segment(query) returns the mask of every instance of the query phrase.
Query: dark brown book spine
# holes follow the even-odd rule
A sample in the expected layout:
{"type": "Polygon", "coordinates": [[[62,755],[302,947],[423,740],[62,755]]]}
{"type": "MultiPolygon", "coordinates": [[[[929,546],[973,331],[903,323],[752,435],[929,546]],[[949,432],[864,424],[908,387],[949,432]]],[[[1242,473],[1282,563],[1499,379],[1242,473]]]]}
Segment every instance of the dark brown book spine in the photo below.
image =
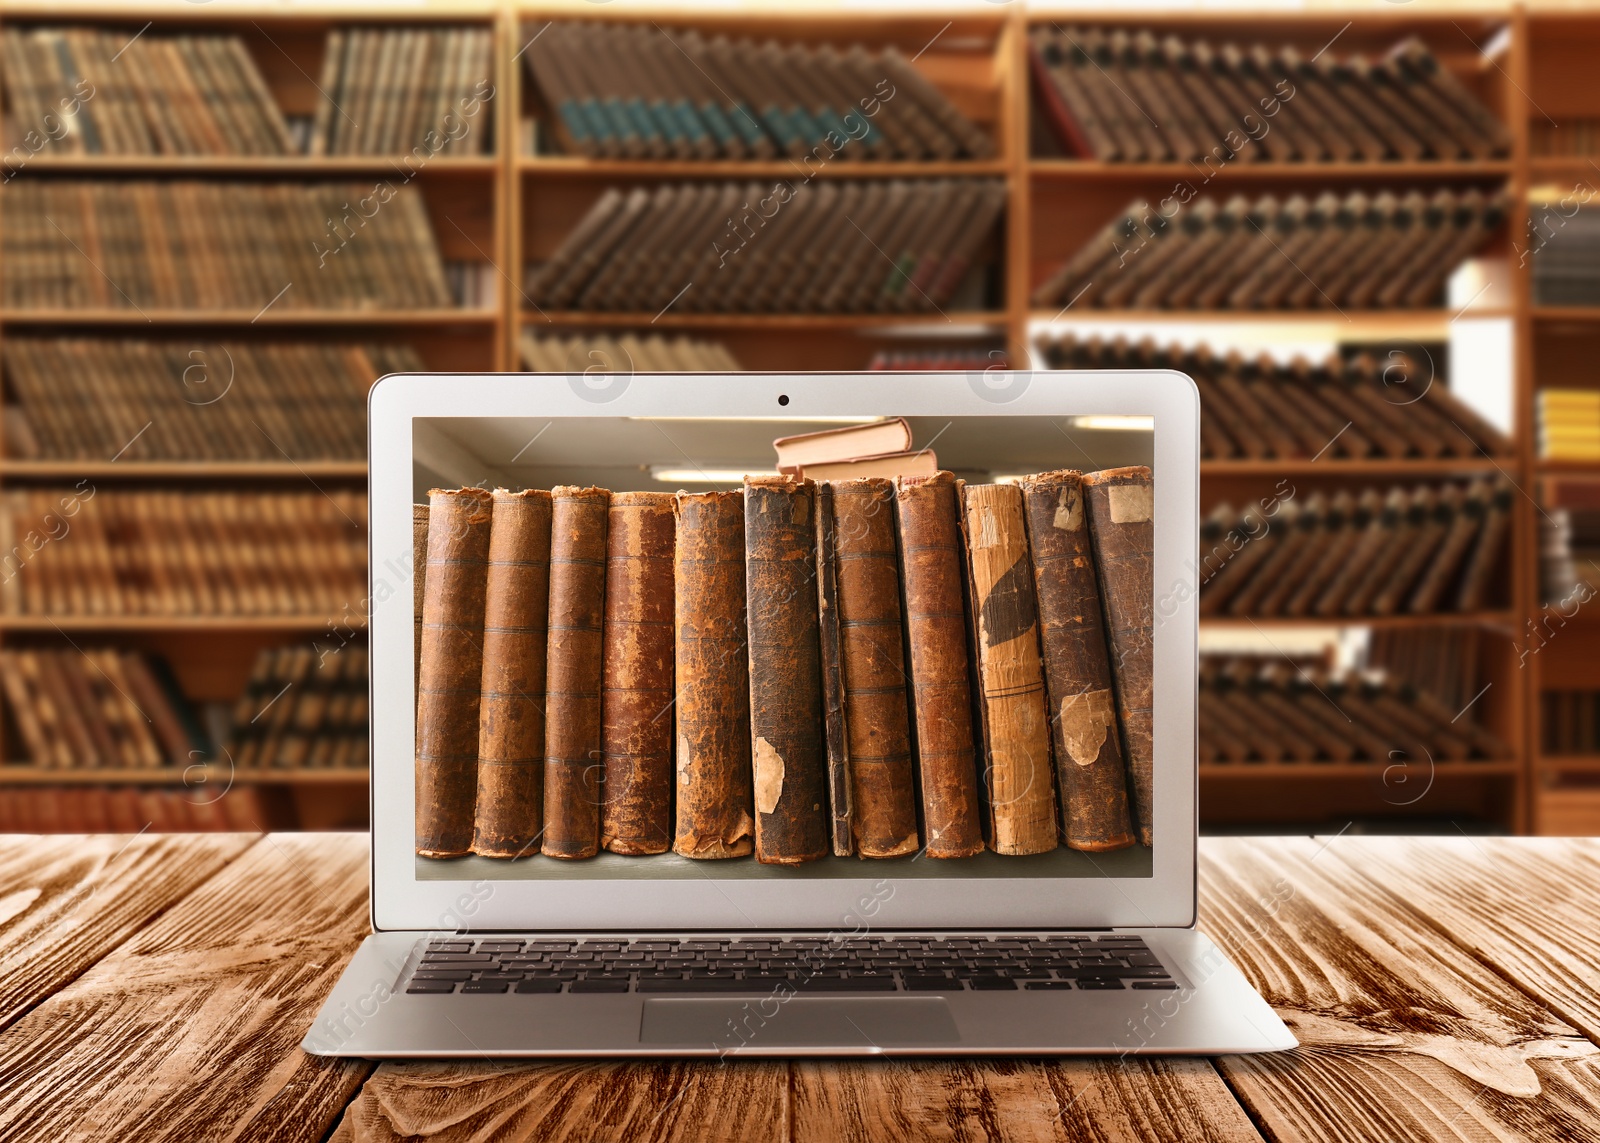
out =
{"type": "Polygon", "coordinates": [[[935,858],[967,857],[984,850],[977,786],[976,753],[969,682],[963,557],[955,482],[950,472],[927,478],[901,477],[897,482],[896,501],[905,601],[905,622],[913,689],[913,717],[927,856],[935,858]]]}
{"type": "Polygon", "coordinates": [[[672,846],[672,769],[674,614],[673,562],[676,526],[672,493],[629,492],[612,495],[609,513],[603,651],[602,747],[604,759],[604,800],[601,824],[601,846],[609,851],[624,854],[662,854],[672,846]]]}
{"type": "Polygon", "coordinates": [[[1153,751],[1152,695],[1153,657],[1153,484],[1150,469],[1142,466],[1106,470],[1086,475],[1092,542],[1108,632],[1116,695],[1131,779],[1135,815],[1141,841],[1147,846],[1152,844],[1152,785],[1153,751]]]}
{"type": "Polygon", "coordinates": [[[856,853],[862,857],[890,857],[915,852],[919,844],[900,610],[899,573],[893,518],[893,482],[882,477],[833,482],[835,518],[835,555],[852,800],[852,827],[856,853]]]}
{"type": "Polygon", "coordinates": [[[553,489],[549,585],[548,673],[546,714],[543,855],[571,860],[597,855],[604,766],[601,754],[603,617],[605,596],[607,525],[610,493],[603,489],[562,486],[553,489]]]}
{"type": "Polygon", "coordinates": [[[470,852],[476,791],[481,653],[492,507],[492,494],[480,488],[451,491],[431,489],[423,641],[419,670],[415,768],[416,798],[415,842],[418,855],[430,857],[458,857],[470,852]]]}
{"type": "Polygon", "coordinates": [[[793,864],[825,857],[829,851],[826,758],[814,548],[814,483],[780,477],[748,478],[745,488],[745,549],[756,859],[762,863],[793,864]]]}
{"type": "Polygon", "coordinates": [[[492,857],[517,858],[538,850],[543,816],[546,656],[552,512],[550,492],[530,490],[514,494],[499,488],[494,492],[483,633],[476,813],[473,853],[492,857]]]}
{"type": "Polygon", "coordinates": [[[674,850],[685,857],[709,859],[749,856],[753,848],[753,800],[747,648],[744,520],[742,492],[677,493],[676,502],[677,528],[675,552],[676,678],[678,737],[676,746],[677,796],[674,850]]]}
{"type": "Polygon", "coordinates": [[[1127,793],[1126,770],[1117,722],[1109,658],[1085,510],[1082,475],[1074,471],[1058,471],[1036,476],[1022,483],[1035,582],[1064,840],[1070,848],[1094,852],[1124,848],[1134,843],[1127,793]]]}
{"type": "Polygon", "coordinates": [[[1036,597],[1026,534],[1021,490],[1013,484],[966,486],[963,491],[962,520],[970,561],[987,755],[986,766],[991,846],[999,854],[1022,855],[1045,852],[1058,847],[1045,683],[1040,653],[1036,597]]]}
{"type": "Polygon", "coordinates": [[[416,677],[420,680],[421,649],[422,644],[428,535],[429,505],[413,505],[412,519],[413,527],[414,633],[414,666],[416,677]]]}
{"type": "Polygon", "coordinates": [[[849,856],[854,853],[851,792],[835,556],[836,529],[832,485],[823,482],[816,485],[815,499],[817,592],[818,596],[820,655],[832,851],[836,856],[849,856]]]}

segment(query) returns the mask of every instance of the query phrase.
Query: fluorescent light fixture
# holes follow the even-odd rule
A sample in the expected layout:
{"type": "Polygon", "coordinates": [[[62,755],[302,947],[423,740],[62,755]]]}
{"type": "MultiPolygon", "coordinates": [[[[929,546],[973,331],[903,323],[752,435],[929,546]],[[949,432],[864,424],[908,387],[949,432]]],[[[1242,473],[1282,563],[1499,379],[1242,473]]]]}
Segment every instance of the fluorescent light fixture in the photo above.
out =
{"type": "Polygon", "coordinates": [[[884,417],[867,415],[810,415],[804,416],[631,416],[625,419],[644,422],[735,423],[830,424],[866,424],[881,421],[884,417]]]}
{"type": "Polygon", "coordinates": [[[1075,415],[1067,418],[1070,427],[1088,430],[1119,431],[1135,431],[1148,432],[1153,430],[1154,417],[1143,415],[1075,415]]]}
{"type": "Polygon", "coordinates": [[[741,485],[747,475],[761,476],[774,474],[771,470],[732,468],[708,468],[651,466],[649,471],[652,479],[658,482],[677,485],[741,485]]]}

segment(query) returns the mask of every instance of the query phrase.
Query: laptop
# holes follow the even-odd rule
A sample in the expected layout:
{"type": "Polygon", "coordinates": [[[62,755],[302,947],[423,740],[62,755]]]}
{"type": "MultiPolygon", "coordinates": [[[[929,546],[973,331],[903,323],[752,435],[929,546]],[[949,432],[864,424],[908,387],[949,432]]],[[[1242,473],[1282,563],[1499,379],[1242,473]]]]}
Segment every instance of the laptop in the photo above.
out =
{"type": "MultiPolygon", "coordinates": [[[[1296,1039],[1196,923],[1198,397],[1180,372],[985,372],[966,373],[393,375],[370,394],[371,928],[302,1042],[310,1054],[359,1057],[715,1057],[893,1055],[1244,1053],[1294,1048],[1296,1039]],[[445,772],[434,748],[419,749],[418,674],[447,618],[420,636],[413,585],[413,508],[441,490],[557,489],[556,514],[582,489],[610,489],[612,509],[656,491],[677,511],[675,664],[655,663],[675,691],[650,719],[661,747],[655,845],[616,846],[618,760],[593,734],[586,777],[574,787],[568,757],[513,759],[546,800],[526,803],[519,853],[494,857],[436,838],[440,783],[466,783],[462,805],[473,806],[473,758],[445,772]],[[1085,527],[1098,545],[1124,522],[1147,523],[1146,586],[1090,622],[1087,646],[1108,665],[1117,694],[1098,705],[1089,761],[1133,760],[1106,785],[1119,824],[1083,840],[1073,823],[1084,718],[1066,741],[1057,723],[1072,703],[1046,687],[1054,630],[1023,559],[997,571],[986,504],[1017,505],[1033,474],[1149,470],[1145,493],[1062,504],[1054,527],[1085,527]],[[805,563],[812,534],[834,557],[781,604],[801,634],[773,663],[745,659],[768,642],[734,631],[739,652],[708,671],[686,612],[710,581],[686,550],[706,537],[705,504],[750,509],[754,476],[784,500],[805,563]],[[935,660],[912,646],[909,626],[940,617],[887,590],[864,620],[855,557],[874,527],[890,574],[913,575],[913,556],[953,561],[965,585],[942,614],[972,657],[941,697],[916,692],[935,660]],[[904,465],[952,473],[961,543],[911,545],[892,499],[927,476],[892,480],[877,519],[848,517],[875,486],[817,482],[904,465]],[[910,436],[899,461],[780,473],[773,441],[853,426],[899,426],[910,436]],[[1120,627],[1144,623],[1150,705],[1139,709],[1116,653],[1120,627]],[[905,681],[873,688],[854,651],[870,636],[905,681]],[[728,767],[712,787],[700,740],[720,726],[728,767]],[[972,747],[919,756],[948,716],[972,747]],[[724,687],[711,731],[703,692],[689,703],[684,674],[698,660],[696,687],[724,687]],[[950,788],[969,819],[967,847],[949,845],[950,788]],[[815,840],[786,846],[777,818],[787,789],[793,828],[815,840]],[[702,848],[707,803],[726,808],[716,846],[702,848]],[[1032,674],[1018,684],[992,672],[1014,651],[1032,674]],[[1041,761],[1018,787],[1019,733],[1041,761]],[[1017,703],[1054,717],[1016,720],[1017,703]],[[560,800],[589,788],[590,809],[560,800]]],[[[514,561],[567,586],[598,572],[593,534],[557,519],[555,555],[514,561]]],[[[458,530],[446,536],[435,496],[424,588],[486,574],[458,530]]],[[[541,695],[547,736],[576,691],[567,675],[541,695]]],[[[554,648],[567,612],[553,587],[534,644],[554,648]]],[[[429,701],[466,702],[467,734],[487,699],[432,688],[429,701]]],[[[625,684],[600,670],[601,705],[625,684]]],[[[615,594],[616,548],[603,573],[615,594]]]]}

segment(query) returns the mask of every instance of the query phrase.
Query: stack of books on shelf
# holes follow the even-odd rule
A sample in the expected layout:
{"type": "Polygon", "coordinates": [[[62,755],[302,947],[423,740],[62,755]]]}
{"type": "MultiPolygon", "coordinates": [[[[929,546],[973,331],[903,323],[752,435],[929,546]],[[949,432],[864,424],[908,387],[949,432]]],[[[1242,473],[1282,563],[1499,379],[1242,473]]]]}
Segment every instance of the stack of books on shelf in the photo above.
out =
{"type": "Polygon", "coordinates": [[[519,340],[519,352],[524,369],[535,372],[569,373],[698,372],[739,371],[742,367],[726,346],[719,342],[692,338],[627,333],[614,336],[539,336],[525,328],[519,340]]]}
{"type": "Polygon", "coordinates": [[[419,159],[489,153],[494,151],[492,121],[486,110],[495,95],[492,29],[486,26],[434,26],[426,27],[372,28],[356,26],[328,33],[318,87],[321,97],[309,129],[308,152],[313,155],[378,155],[412,153],[419,159]]]}
{"type": "Polygon", "coordinates": [[[213,617],[338,615],[364,597],[366,580],[366,499],[358,492],[206,492],[97,489],[86,480],[69,489],[47,487],[10,489],[0,495],[0,611],[13,616],[122,616],[213,617]]]}
{"type": "Polygon", "coordinates": [[[46,769],[183,767],[210,756],[210,742],[204,729],[195,718],[165,663],[157,656],[105,648],[69,649],[18,648],[0,651],[0,686],[29,764],[46,769]]]}
{"type": "Polygon", "coordinates": [[[1557,460],[1600,461],[1600,389],[1568,389],[1540,388],[1536,393],[1538,455],[1542,459],[1557,460]]]}
{"type": "Polygon", "coordinates": [[[140,155],[279,156],[296,150],[288,126],[241,37],[233,34],[168,34],[130,29],[11,27],[2,36],[4,66],[0,78],[10,111],[7,149],[17,145],[55,155],[140,155]]]}
{"type": "MultiPolygon", "coordinates": [[[[973,269],[993,253],[991,239],[1007,196],[1000,180],[954,178],[927,180],[824,181],[797,186],[714,182],[606,191],[548,260],[530,269],[526,294],[541,309],[656,313],[670,306],[676,312],[927,312],[949,307],[973,269]]],[[[980,283],[966,290],[968,298],[986,293],[980,283]]],[[[981,300],[961,308],[981,308],[981,300]]]]}
{"type": "Polygon", "coordinates": [[[1220,356],[1203,345],[1190,349],[1174,344],[1067,334],[1041,340],[1037,347],[1049,367],[1059,369],[1177,369],[1193,377],[1201,395],[1201,454],[1205,460],[1462,458],[1510,455],[1511,441],[1450,391],[1443,378],[1434,376],[1431,357],[1420,361],[1396,352],[1381,358],[1369,354],[1333,355],[1318,364],[1299,358],[1285,366],[1266,355],[1249,359],[1235,352],[1220,356]]]}
{"type": "Polygon", "coordinates": [[[791,865],[821,859],[1041,854],[1063,845],[1093,852],[1151,843],[1152,479],[1147,467],[1087,473],[1055,471],[1004,484],[968,485],[949,475],[814,482],[787,476],[749,477],[741,491],[613,494],[599,488],[433,491],[418,535],[426,535],[417,740],[417,852],[423,856],[591,858],[604,851],[791,865]]]}
{"type": "Polygon", "coordinates": [[[304,770],[361,769],[368,765],[367,726],[367,654],[363,647],[318,648],[309,644],[265,649],[258,655],[245,692],[235,706],[226,758],[241,772],[274,769],[304,770]]]}
{"type": "Polygon", "coordinates": [[[1600,120],[1594,117],[1570,116],[1563,114],[1560,122],[1548,121],[1541,117],[1531,118],[1529,126],[1530,132],[1529,145],[1532,156],[1540,158],[1559,157],[1583,157],[1600,155],[1600,120]]]}
{"type": "Polygon", "coordinates": [[[534,34],[526,51],[527,67],[547,106],[555,112],[557,150],[604,158],[761,159],[786,156],[816,162],[857,159],[944,160],[990,157],[995,150],[989,135],[965,116],[893,46],[875,52],[858,42],[844,48],[710,36],[691,30],[666,30],[658,25],[553,21],[534,34]]]}
{"type": "Polygon", "coordinates": [[[407,346],[341,343],[159,341],[81,337],[55,338],[16,336],[0,346],[14,402],[6,407],[3,422],[7,457],[26,460],[210,461],[359,460],[365,456],[365,403],[370,383],[383,374],[423,369],[419,356],[407,346]]]}
{"type": "Polygon", "coordinates": [[[1495,637],[1472,627],[1430,626],[1371,631],[1366,656],[1367,665],[1433,696],[1453,711],[1460,712],[1486,695],[1483,674],[1485,641],[1495,637]]]}
{"type": "Polygon", "coordinates": [[[7,186],[4,214],[0,216],[0,258],[5,265],[3,306],[12,310],[93,309],[263,312],[312,309],[352,311],[446,307],[452,303],[425,204],[415,187],[336,183],[314,184],[96,180],[18,180],[7,186]]]}
{"type": "Polygon", "coordinates": [[[1037,25],[1030,33],[1030,64],[1037,101],[1061,149],[1069,156],[1128,162],[1195,161],[1213,167],[1230,162],[1358,162],[1497,159],[1511,153],[1510,131],[1416,37],[1405,38],[1381,58],[1323,51],[1308,59],[1292,47],[1220,45],[1142,30],[1061,27],[1037,25]]]}
{"type": "Polygon", "coordinates": [[[1372,309],[1416,308],[1441,304],[1445,283],[1458,265],[1485,245],[1505,221],[1509,200],[1505,194],[1447,190],[1326,193],[1316,197],[1264,195],[1253,201],[1237,195],[1222,203],[1205,196],[1183,203],[1169,197],[1159,206],[1137,199],[1045,280],[1033,293],[1034,305],[1177,310],[1372,309]]]}
{"type": "Polygon", "coordinates": [[[1285,663],[1203,656],[1199,684],[1199,756],[1203,765],[1366,762],[1382,767],[1509,758],[1509,747],[1470,718],[1462,718],[1431,694],[1377,673],[1335,672],[1291,667],[1285,663]]]}
{"type": "Polygon", "coordinates": [[[1559,607],[1564,615],[1571,615],[1570,608],[1588,602],[1583,590],[1586,584],[1590,593],[1600,584],[1600,498],[1593,482],[1548,482],[1546,499],[1537,516],[1540,530],[1540,575],[1543,603],[1559,607]]]}
{"type": "Polygon", "coordinates": [[[1200,614],[1254,617],[1366,617],[1479,611],[1501,597],[1497,574],[1507,562],[1507,541],[1513,492],[1509,484],[1482,480],[1363,491],[1316,492],[1304,497],[1275,497],[1239,510],[1224,502],[1201,523],[1200,614]]]}
{"type": "Polygon", "coordinates": [[[868,364],[869,371],[964,371],[1007,370],[1011,368],[1009,355],[1003,349],[949,349],[926,348],[909,350],[877,351],[868,364]]]}
{"type": "Polygon", "coordinates": [[[226,789],[207,781],[182,790],[157,786],[87,786],[7,788],[0,800],[0,833],[115,833],[126,834],[178,832],[262,832],[273,827],[274,821],[258,788],[237,785],[226,789]]]}
{"type": "Polygon", "coordinates": [[[1600,755],[1600,691],[1589,689],[1544,690],[1540,695],[1541,717],[1541,751],[1548,756],[1600,755]]]}
{"type": "Polygon", "coordinates": [[[1568,218],[1565,211],[1530,221],[1533,296],[1535,304],[1551,306],[1600,306],[1600,211],[1578,209],[1568,218]]]}

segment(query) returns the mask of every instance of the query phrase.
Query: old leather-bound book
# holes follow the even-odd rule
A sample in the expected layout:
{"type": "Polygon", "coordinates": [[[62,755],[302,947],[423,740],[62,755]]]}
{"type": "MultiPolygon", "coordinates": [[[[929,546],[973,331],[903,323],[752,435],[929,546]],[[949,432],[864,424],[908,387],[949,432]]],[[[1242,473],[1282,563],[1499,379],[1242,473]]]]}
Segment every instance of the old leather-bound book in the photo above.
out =
{"type": "Polygon", "coordinates": [[[1117,721],[1111,673],[1080,472],[1055,470],[1022,481],[1036,592],[1064,841],[1071,848],[1089,851],[1121,849],[1134,843],[1127,793],[1126,769],[1117,721]]]}
{"type": "Polygon", "coordinates": [[[915,852],[919,843],[901,620],[899,572],[893,516],[894,486],[886,477],[832,482],[835,522],[835,551],[848,754],[852,789],[852,826],[855,852],[862,857],[890,857],[915,852]]]}
{"type": "Polygon", "coordinates": [[[677,707],[675,852],[687,857],[708,859],[750,856],[753,848],[753,805],[746,616],[744,516],[742,491],[717,492],[676,494],[677,527],[674,564],[676,639],[675,671],[677,707]]]}
{"type": "Polygon", "coordinates": [[[420,672],[428,533],[429,505],[414,505],[412,512],[413,537],[414,653],[414,666],[416,677],[420,680],[420,672]]]}
{"type": "Polygon", "coordinates": [[[829,833],[834,856],[853,855],[852,807],[838,605],[833,487],[824,481],[815,485],[815,553],[819,624],[820,659],[827,780],[830,810],[829,833]]]}
{"type": "Polygon", "coordinates": [[[546,856],[573,859],[593,857],[598,851],[604,767],[601,750],[603,616],[606,580],[607,528],[610,494],[606,489],[559,486],[553,489],[549,585],[549,610],[543,835],[541,849],[546,856]]]}
{"type": "Polygon", "coordinates": [[[538,851],[543,816],[546,656],[551,530],[551,493],[537,489],[514,493],[499,488],[494,492],[483,632],[476,810],[473,852],[484,856],[514,858],[538,851]]]}
{"type": "Polygon", "coordinates": [[[977,785],[976,751],[969,682],[963,556],[955,481],[949,472],[930,477],[902,477],[897,480],[896,501],[905,603],[905,623],[913,690],[912,707],[927,856],[938,858],[966,857],[984,850],[977,785]]]}
{"type": "Polygon", "coordinates": [[[1153,486],[1150,468],[1139,466],[1105,470],[1085,475],[1094,555],[1106,620],[1118,709],[1131,778],[1135,818],[1142,844],[1151,845],[1153,741],[1152,704],[1153,645],[1153,486]]]}
{"type": "Polygon", "coordinates": [[[1035,591],[1025,526],[1022,492],[1015,484],[965,486],[962,491],[962,521],[970,560],[984,729],[991,845],[997,853],[1011,855],[1037,854],[1057,848],[1056,804],[1035,591]]]}
{"type": "Polygon", "coordinates": [[[748,478],[745,486],[744,525],[756,859],[762,863],[793,864],[827,856],[830,844],[817,596],[814,555],[814,483],[781,476],[748,478]]]}
{"type": "Polygon", "coordinates": [[[452,857],[468,854],[472,842],[479,732],[479,695],[487,565],[493,498],[486,489],[468,488],[456,490],[431,489],[423,640],[419,670],[415,770],[416,791],[415,842],[419,856],[452,857]]]}
{"type": "Polygon", "coordinates": [[[602,749],[604,761],[604,796],[601,820],[601,845],[608,851],[625,854],[661,854],[670,849],[672,838],[672,776],[675,499],[672,493],[626,492],[611,496],[607,534],[608,555],[603,627],[602,749]]]}

